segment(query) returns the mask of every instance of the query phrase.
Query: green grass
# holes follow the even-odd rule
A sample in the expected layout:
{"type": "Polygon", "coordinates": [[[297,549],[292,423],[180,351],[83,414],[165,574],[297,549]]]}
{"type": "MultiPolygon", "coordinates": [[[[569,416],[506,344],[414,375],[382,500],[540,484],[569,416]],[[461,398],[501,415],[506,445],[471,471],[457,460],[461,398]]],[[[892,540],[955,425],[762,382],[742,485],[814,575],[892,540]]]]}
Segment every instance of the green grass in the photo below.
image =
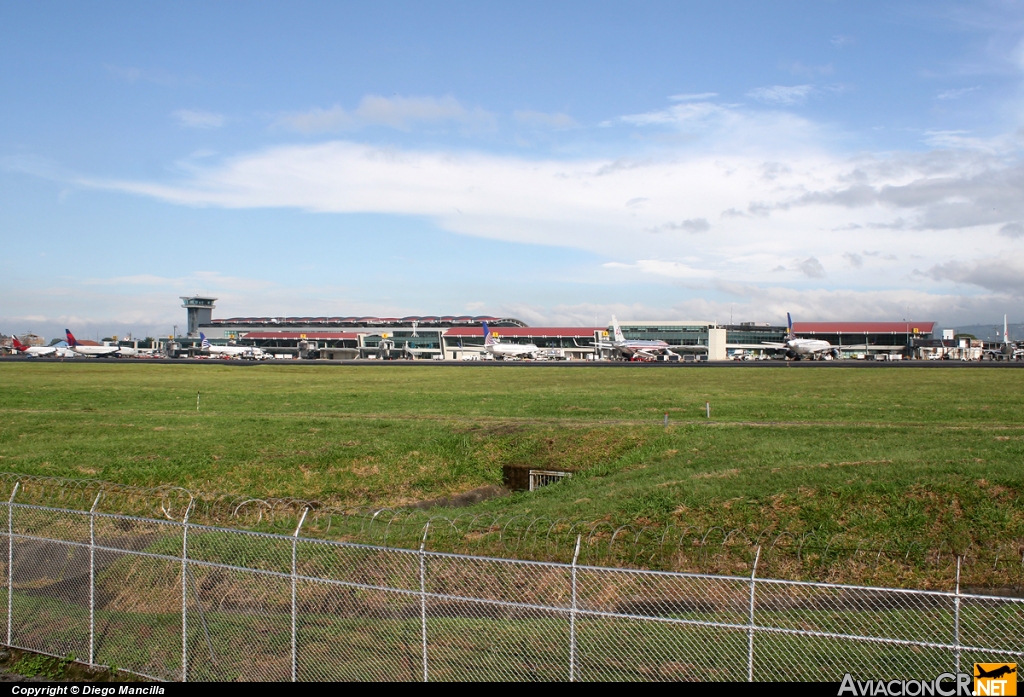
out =
{"type": "Polygon", "coordinates": [[[739,530],[752,539],[766,531],[833,540],[846,547],[940,550],[1016,550],[1023,542],[1024,371],[1000,369],[697,369],[663,370],[557,368],[212,366],[4,363],[0,365],[0,468],[8,472],[105,480],[140,486],[169,485],[263,497],[300,497],[342,507],[402,505],[500,483],[503,464],[578,470],[575,478],[538,492],[495,499],[470,508],[472,513],[605,522],[654,528],[739,530]],[[712,419],[704,418],[705,402],[711,402],[712,419]]]}
{"type": "MultiPolygon", "coordinates": [[[[297,625],[298,671],[299,680],[421,680],[421,627],[416,597],[390,596],[388,600],[363,591],[345,593],[346,600],[332,612],[323,612],[315,601],[323,590],[302,585],[297,625]],[[386,611],[404,609],[400,618],[386,611]]],[[[746,680],[747,632],[741,628],[726,629],[598,617],[582,614],[577,617],[577,677],[586,680],[746,680]]],[[[480,680],[559,681],[568,678],[569,628],[565,613],[528,613],[518,616],[472,616],[481,605],[429,604],[427,629],[430,676],[433,680],[480,680]]],[[[190,605],[188,643],[190,680],[287,680],[290,676],[290,617],[286,603],[252,599],[243,610],[220,607],[215,594],[207,595],[202,613],[194,601],[190,605]]],[[[953,667],[951,651],[758,632],[755,636],[755,677],[760,680],[837,681],[844,672],[875,678],[930,678],[953,667]]],[[[96,661],[168,679],[178,679],[181,669],[181,615],[175,612],[124,612],[100,608],[96,613],[96,661]]],[[[953,618],[949,612],[893,610],[882,612],[760,612],[757,619],[760,627],[796,627],[803,630],[904,638],[911,641],[952,641],[953,618]]],[[[87,646],[87,609],[56,600],[15,594],[15,644],[54,647],[61,645],[87,646]]],[[[32,655],[19,663],[25,675],[39,674],[54,678],[68,661],[32,655]]],[[[713,614],[690,613],[665,617],[742,625],[745,621],[713,614]]],[[[968,609],[962,618],[964,628],[992,620],[968,609]]],[[[1014,644],[1013,632],[985,637],[1002,648],[1014,644]]]]}

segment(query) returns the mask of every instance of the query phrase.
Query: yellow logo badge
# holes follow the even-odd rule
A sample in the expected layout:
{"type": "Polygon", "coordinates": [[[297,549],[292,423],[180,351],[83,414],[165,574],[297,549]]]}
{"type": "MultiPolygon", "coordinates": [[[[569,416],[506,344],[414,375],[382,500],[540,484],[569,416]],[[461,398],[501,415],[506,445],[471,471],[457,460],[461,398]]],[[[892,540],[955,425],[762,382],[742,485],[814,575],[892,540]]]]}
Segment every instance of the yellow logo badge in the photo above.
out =
{"type": "Polygon", "coordinates": [[[1008,696],[1017,694],[1016,663],[974,663],[974,687],[973,694],[977,696],[986,696],[991,695],[1008,696]]]}

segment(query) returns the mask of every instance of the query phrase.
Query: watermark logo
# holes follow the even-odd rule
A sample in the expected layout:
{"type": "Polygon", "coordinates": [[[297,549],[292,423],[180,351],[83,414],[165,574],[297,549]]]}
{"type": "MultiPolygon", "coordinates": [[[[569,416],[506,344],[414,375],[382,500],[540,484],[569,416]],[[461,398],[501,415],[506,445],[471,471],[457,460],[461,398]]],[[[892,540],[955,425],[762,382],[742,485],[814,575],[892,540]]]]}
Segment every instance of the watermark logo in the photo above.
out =
{"type": "MultiPolygon", "coordinates": [[[[982,693],[971,691],[972,675],[965,673],[942,673],[933,680],[855,680],[850,673],[844,675],[837,697],[848,695],[855,697],[877,697],[883,695],[887,697],[965,697],[982,693]]],[[[1012,694],[999,692],[986,694],[1012,694]]]]}
{"type": "Polygon", "coordinates": [[[978,696],[996,695],[1001,696],[1017,695],[1016,663],[974,663],[974,686],[973,695],[978,696]]]}

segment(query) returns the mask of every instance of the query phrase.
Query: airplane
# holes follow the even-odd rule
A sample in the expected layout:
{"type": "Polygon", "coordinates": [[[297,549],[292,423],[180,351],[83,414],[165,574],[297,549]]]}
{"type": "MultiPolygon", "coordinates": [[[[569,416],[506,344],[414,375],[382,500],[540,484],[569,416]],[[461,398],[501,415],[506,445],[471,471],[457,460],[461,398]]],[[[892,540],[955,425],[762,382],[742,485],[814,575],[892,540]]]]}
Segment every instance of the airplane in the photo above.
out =
{"type": "Polygon", "coordinates": [[[113,357],[132,356],[136,354],[135,349],[127,347],[100,345],[81,345],[67,327],[65,330],[68,346],[74,353],[85,356],[104,357],[113,357]]]}
{"type": "Polygon", "coordinates": [[[214,345],[206,338],[204,333],[200,332],[200,336],[201,342],[200,346],[203,351],[212,355],[230,358],[247,358],[257,360],[264,358],[265,356],[264,352],[257,347],[251,346],[224,346],[214,345]]]}
{"type": "Polygon", "coordinates": [[[482,326],[484,334],[484,350],[496,359],[515,358],[535,358],[539,348],[533,344],[503,344],[499,343],[498,339],[490,330],[486,322],[482,322],[482,326]]]}
{"type": "Polygon", "coordinates": [[[985,351],[986,356],[992,360],[1015,360],[1019,361],[1024,359],[1024,349],[1016,347],[1014,343],[1010,341],[1008,334],[1008,320],[1007,315],[1004,315],[1003,341],[1001,347],[997,349],[990,349],[985,351]]]}
{"type": "MultiPolygon", "coordinates": [[[[614,315],[612,316],[613,340],[609,345],[618,350],[631,361],[651,361],[656,359],[658,355],[673,356],[679,356],[675,351],[681,351],[693,353],[706,351],[707,347],[697,346],[690,347],[684,346],[676,346],[674,352],[669,344],[662,340],[634,340],[625,338],[614,315]]],[[[600,347],[606,348],[609,344],[601,343],[600,347]]]]}
{"type": "Polygon", "coordinates": [[[992,678],[997,679],[1009,674],[1016,672],[1016,668],[1012,667],[1008,664],[1004,664],[994,669],[987,671],[976,665],[975,669],[977,672],[976,678],[992,678]]]}
{"type": "Polygon", "coordinates": [[[787,323],[788,331],[785,343],[763,342],[763,346],[779,349],[785,349],[786,359],[800,360],[803,358],[828,360],[839,359],[841,355],[838,347],[833,346],[825,340],[799,338],[794,335],[791,315],[787,311],[787,323]]]}
{"type": "Polygon", "coordinates": [[[22,344],[16,336],[12,336],[12,346],[15,351],[30,357],[39,357],[52,356],[57,353],[57,349],[52,346],[37,346],[33,347],[22,344]]]}

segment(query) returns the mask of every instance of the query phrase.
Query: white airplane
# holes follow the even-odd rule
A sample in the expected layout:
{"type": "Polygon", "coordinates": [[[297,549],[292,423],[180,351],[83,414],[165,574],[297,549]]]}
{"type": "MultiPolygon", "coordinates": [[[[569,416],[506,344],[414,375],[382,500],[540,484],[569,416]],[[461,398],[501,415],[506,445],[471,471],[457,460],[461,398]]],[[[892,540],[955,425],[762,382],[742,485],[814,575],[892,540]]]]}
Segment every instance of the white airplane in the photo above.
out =
{"type": "Polygon", "coordinates": [[[263,351],[257,347],[251,346],[224,346],[214,345],[206,338],[204,333],[200,332],[200,336],[201,342],[200,346],[203,351],[211,355],[234,358],[244,358],[256,360],[266,357],[263,351]]]}
{"type": "MultiPolygon", "coordinates": [[[[644,361],[656,359],[658,355],[677,356],[668,343],[662,340],[640,340],[626,339],[622,332],[614,314],[612,318],[613,336],[612,347],[620,351],[622,355],[632,360],[644,361]]],[[[675,347],[677,351],[698,352],[706,351],[706,347],[680,347],[675,347]]],[[[609,344],[601,344],[603,348],[609,344]]]]}
{"type": "Polygon", "coordinates": [[[133,356],[137,353],[135,349],[130,347],[111,346],[101,345],[97,346],[91,345],[81,345],[69,330],[65,329],[68,347],[75,353],[83,356],[106,357],[114,357],[133,356]]]}
{"type": "Polygon", "coordinates": [[[840,350],[825,340],[799,338],[794,335],[791,315],[787,312],[787,320],[788,332],[785,343],[762,342],[764,346],[780,349],[785,349],[785,354],[788,359],[801,360],[802,358],[831,360],[840,358],[840,350]]]}
{"type": "Polygon", "coordinates": [[[993,360],[1015,360],[1019,361],[1024,359],[1024,349],[1018,348],[1010,341],[1008,334],[1008,317],[1004,315],[1003,341],[1000,349],[985,351],[989,358],[993,360]]]}
{"type": "Polygon", "coordinates": [[[12,347],[17,352],[30,357],[40,357],[53,356],[57,353],[57,349],[52,346],[28,346],[21,343],[17,337],[12,336],[12,347]]]}
{"type": "Polygon", "coordinates": [[[484,350],[496,359],[515,358],[535,358],[539,348],[533,344],[502,344],[498,342],[498,337],[491,332],[486,322],[482,323],[484,335],[484,350]]]}

